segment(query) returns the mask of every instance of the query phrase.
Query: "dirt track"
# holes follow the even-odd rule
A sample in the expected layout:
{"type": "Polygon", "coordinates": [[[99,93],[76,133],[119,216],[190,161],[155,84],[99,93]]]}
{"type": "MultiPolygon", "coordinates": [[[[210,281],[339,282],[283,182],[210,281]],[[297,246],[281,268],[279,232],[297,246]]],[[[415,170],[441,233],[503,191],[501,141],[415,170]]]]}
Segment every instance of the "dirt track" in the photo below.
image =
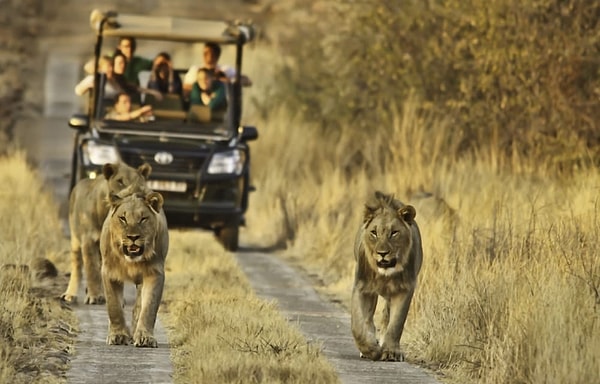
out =
{"type": "MultiPolygon", "coordinates": [[[[71,144],[71,133],[66,124],[68,116],[80,108],[80,101],[72,91],[75,82],[81,77],[81,66],[92,50],[93,41],[87,21],[91,6],[86,2],[73,0],[48,3],[56,5],[52,12],[57,16],[46,24],[48,36],[38,40],[39,54],[35,61],[39,66],[34,76],[28,77],[30,87],[40,89],[39,85],[44,84],[44,91],[29,92],[31,104],[43,106],[43,115],[30,114],[28,119],[21,119],[17,127],[17,138],[25,146],[55,192],[59,201],[66,202],[71,144]]],[[[255,253],[240,253],[237,258],[259,295],[270,300],[277,300],[284,314],[294,323],[298,324],[309,339],[323,342],[325,354],[331,359],[344,383],[378,382],[431,383],[437,382],[416,368],[404,363],[375,363],[359,359],[350,337],[348,315],[333,304],[321,300],[306,280],[274,256],[255,253]],[[281,279],[273,279],[268,276],[286,277],[281,279]]],[[[140,375],[136,381],[126,375],[131,374],[130,365],[116,363],[130,359],[135,366],[140,357],[136,348],[112,348],[107,352],[102,350],[106,323],[101,316],[105,315],[102,307],[81,306],[77,312],[86,329],[79,339],[71,369],[97,372],[92,376],[73,371],[68,374],[69,382],[114,382],[116,377],[130,382],[151,382],[140,375]],[[110,356],[110,367],[99,363],[90,367],[89,356],[110,356]]],[[[133,12],[158,12],[169,9],[171,15],[196,15],[215,16],[219,14],[219,9],[211,9],[209,13],[203,2],[171,1],[147,0],[143,1],[123,1],[122,10],[133,12]]],[[[160,350],[147,350],[143,353],[155,354],[156,363],[143,367],[149,370],[156,369],[160,374],[155,382],[170,382],[171,368],[164,351],[168,351],[165,338],[161,340],[160,350]]],[[[240,5],[239,1],[220,1],[218,7],[225,7],[229,4],[240,5]]],[[[248,14],[259,7],[251,4],[248,8],[248,14]]],[[[100,1],[94,7],[105,8],[100,1]]]]}

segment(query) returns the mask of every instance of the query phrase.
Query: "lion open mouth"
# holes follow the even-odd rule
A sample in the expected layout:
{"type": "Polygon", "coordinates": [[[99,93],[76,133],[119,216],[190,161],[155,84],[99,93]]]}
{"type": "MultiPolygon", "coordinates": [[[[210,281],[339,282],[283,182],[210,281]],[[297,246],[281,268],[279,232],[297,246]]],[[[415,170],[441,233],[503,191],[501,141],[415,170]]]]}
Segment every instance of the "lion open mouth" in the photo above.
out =
{"type": "Polygon", "coordinates": [[[135,244],[130,244],[132,245],[123,245],[123,251],[125,255],[133,258],[138,257],[142,255],[144,250],[143,246],[139,246],[135,244]]]}
{"type": "Polygon", "coordinates": [[[388,260],[384,259],[377,261],[377,267],[386,269],[387,268],[393,268],[396,266],[397,262],[397,260],[395,259],[388,260]]]}

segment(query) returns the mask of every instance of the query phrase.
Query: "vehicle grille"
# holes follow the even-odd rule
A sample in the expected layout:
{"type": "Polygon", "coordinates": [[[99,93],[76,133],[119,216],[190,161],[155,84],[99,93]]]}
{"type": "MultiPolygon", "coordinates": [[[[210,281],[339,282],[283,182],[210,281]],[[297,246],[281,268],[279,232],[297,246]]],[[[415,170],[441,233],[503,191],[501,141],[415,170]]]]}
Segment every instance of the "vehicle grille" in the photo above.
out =
{"type": "Polygon", "coordinates": [[[151,165],[154,172],[173,172],[190,173],[195,172],[202,168],[207,158],[207,154],[200,151],[178,151],[168,152],[173,155],[173,159],[171,163],[167,164],[161,164],[155,161],[155,155],[159,152],[163,152],[163,150],[135,148],[125,148],[119,147],[121,159],[127,164],[133,167],[137,167],[145,162],[151,165]]]}

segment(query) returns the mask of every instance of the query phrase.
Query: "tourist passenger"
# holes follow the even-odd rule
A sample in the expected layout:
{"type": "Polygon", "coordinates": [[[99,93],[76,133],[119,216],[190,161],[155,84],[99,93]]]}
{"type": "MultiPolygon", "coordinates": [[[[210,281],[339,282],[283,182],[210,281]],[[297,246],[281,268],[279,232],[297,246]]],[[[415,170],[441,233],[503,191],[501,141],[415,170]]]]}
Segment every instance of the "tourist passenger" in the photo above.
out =
{"type": "Polygon", "coordinates": [[[152,72],[146,88],[157,90],[162,93],[177,94],[182,95],[182,83],[179,75],[174,72],[170,55],[166,52],[161,52],[156,56],[154,60],[152,72]]]}
{"type": "Polygon", "coordinates": [[[225,86],[222,82],[216,79],[213,71],[207,68],[202,68],[197,71],[197,81],[193,84],[190,96],[190,105],[206,105],[212,110],[222,110],[227,108],[227,102],[225,86]]]}
{"type": "Polygon", "coordinates": [[[139,120],[137,121],[144,122],[149,121],[153,119],[152,107],[148,105],[143,106],[133,111],[132,108],[131,96],[125,92],[117,94],[114,105],[113,110],[106,114],[105,119],[111,120],[126,121],[139,120]]]}
{"type": "MultiPolygon", "coordinates": [[[[183,93],[188,96],[197,80],[198,69],[204,67],[214,72],[217,79],[223,82],[234,82],[236,77],[236,72],[235,68],[219,64],[218,62],[221,55],[221,48],[219,44],[208,42],[203,46],[203,52],[204,66],[199,66],[195,65],[191,66],[184,76],[183,85],[183,93]]],[[[252,84],[250,80],[247,76],[241,75],[241,81],[243,86],[249,86],[252,84]]]]}
{"type": "MultiPolygon", "coordinates": [[[[98,72],[105,74],[106,78],[103,97],[106,98],[114,98],[118,93],[123,91],[118,82],[115,78],[113,69],[112,58],[106,55],[99,58],[98,67],[98,72]]],[[[80,96],[81,96],[94,87],[94,74],[89,74],[75,86],[75,93],[80,96]]],[[[93,67],[90,71],[93,72],[93,67]]]]}
{"type": "Polygon", "coordinates": [[[162,100],[162,95],[160,91],[155,90],[142,87],[128,81],[125,76],[124,72],[127,66],[127,60],[125,55],[121,51],[117,50],[112,57],[113,61],[113,67],[114,77],[123,91],[127,92],[131,97],[134,102],[139,103],[141,99],[140,94],[145,93],[153,94],[158,100],[162,100]]]}
{"type": "Polygon", "coordinates": [[[139,78],[139,73],[143,71],[151,71],[153,62],[149,59],[134,55],[137,47],[135,38],[131,37],[120,37],[117,49],[123,53],[126,59],[127,65],[123,73],[128,82],[132,83],[138,86],[140,85],[139,78]]]}

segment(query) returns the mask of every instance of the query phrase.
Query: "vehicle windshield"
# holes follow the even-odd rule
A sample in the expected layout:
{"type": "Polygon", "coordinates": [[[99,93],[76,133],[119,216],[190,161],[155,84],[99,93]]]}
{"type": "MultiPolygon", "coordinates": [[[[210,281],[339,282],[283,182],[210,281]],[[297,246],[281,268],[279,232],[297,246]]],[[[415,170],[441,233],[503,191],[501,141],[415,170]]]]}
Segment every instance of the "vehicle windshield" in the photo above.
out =
{"type": "Polygon", "coordinates": [[[230,129],[235,102],[234,95],[235,68],[229,64],[235,62],[235,46],[201,42],[195,43],[134,39],[129,37],[110,37],[104,39],[98,61],[97,82],[98,86],[95,97],[90,100],[95,101],[94,116],[100,127],[120,127],[140,130],[182,133],[193,132],[209,132],[215,134],[227,134],[230,129]]]}

